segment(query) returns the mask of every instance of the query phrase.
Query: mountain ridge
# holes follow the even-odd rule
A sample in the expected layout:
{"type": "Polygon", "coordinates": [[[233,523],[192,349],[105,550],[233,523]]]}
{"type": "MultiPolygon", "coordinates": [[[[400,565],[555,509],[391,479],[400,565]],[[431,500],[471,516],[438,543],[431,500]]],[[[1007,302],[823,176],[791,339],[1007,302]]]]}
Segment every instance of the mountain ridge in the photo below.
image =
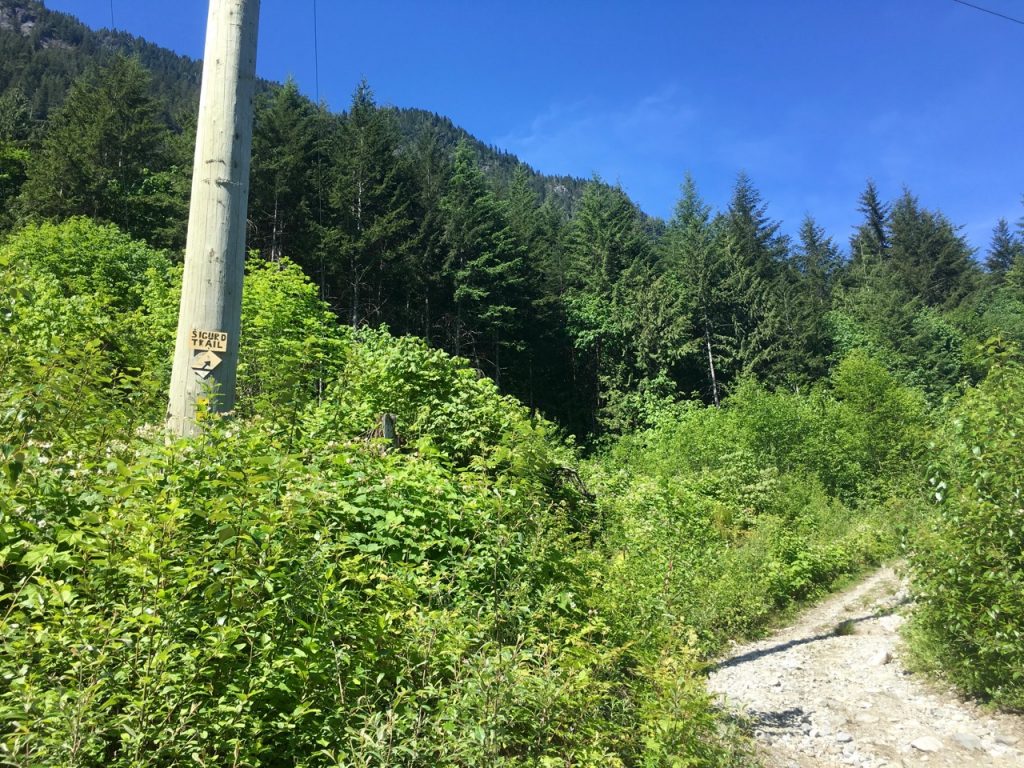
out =
{"type": "MultiPolygon", "coordinates": [[[[126,32],[107,29],[92,29],[71,14],[50,10],[39,0],[0,0],[0,96],[12,90],[21,90],[28,99],[33,119],[40,122],[61,105],[71,83],[91,66],[102,63],[119,54],[137,57],[152,76],[154,93],[167,107],[166,120],[174,127],[180,127],[185,117],[197,109],[202,67],[202,61],[173,51],[126,32]]],[[[423,108],[387,105],[393,112],[403,140],[412,145],[424,131],[436,131],[442,144],[450,153],[462,138],[468,140],[478,155],[481,167],[499,190],[506,188],[517,166],[526,168],[536,193],[568,214],[574,210],[589,180],[566,175],[541,173],[514,155],[482,141],[447,117],[423,108]]],[[[263,93],[281,84],[260,78],[257,88],[263,93]]]]}

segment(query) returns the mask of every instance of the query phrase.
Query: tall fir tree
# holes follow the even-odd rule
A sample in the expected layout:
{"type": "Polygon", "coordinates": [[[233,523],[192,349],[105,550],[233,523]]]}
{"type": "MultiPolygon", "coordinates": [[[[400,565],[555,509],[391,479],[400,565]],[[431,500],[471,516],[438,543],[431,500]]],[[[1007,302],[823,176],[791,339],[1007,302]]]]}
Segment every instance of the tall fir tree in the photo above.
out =
{"type": "Polygon", "coordinates": [[[461,141],[455,151],[453,175],[440,207],[444,216],[443,235],[446,251],[443,269],[450,283],[453,308],[449,326],[450,343],[456,354],[468,355],[479,368],[491,374],[500,384],[503,370],[502,350],[518,343],[518,327],[528,291],[523,250],[479,167],[474,151],[467,141],[461,141]]]}
{"type": "Polygon", "coordinates": [[[439,321],[446,316],[450,296],[443,275],[445,256],[442,203],[452,171],[451,159],[446,152],[436,125],[430,124],[417,137],[412,149],[411,172],[415,180],[412,207],[415,229],[408,259],[409,287],[403,327],[424,337],[429,342],[441,338],[439,321]]]}
{"type": "Polygon", "coordinates": [[[578,389],[590,405],[592,428],[597,428],[599,416],[621,423],[623,414],[616,409],[622,395],[666,372],[683,354],[690,331],[687,316],[671,278],[659,269],[650,237],[646,234],[641,214],[620,188],[608,186],[596,178],[586,190],[567,234],[569,276],[566,297],[568,331],[575,345],[574,376],[578,389]]]}
{"type": "Polygon", "coordinates": [[[833,350],[827,316],[832,307],[832,296],[842,265],[842,259],[838,247],[808,214],[802,223],[799,234],[799,243],[794,255],[784,310],[787,361],[785,367],[787,380],[796,387],[809,384],[827,373],[829,361],[833,350]]]}
{"type": "Polygon", "coordinates": [[[1011,230],[1005,218],[1000,218],[993,230],[992,238],[986,258],[985,267],[996,283],[1002,282],[1009,270],[1024,251],[1024,243],[1018,235],[1011,230]]]}
{"type": "Polygon", "coordinates": [[[523,166],[519,166],[513,173],[502,205],[513,236],[524,256],[523,269],[526,306],[531,322],[521,324],[521,348],[516,351],[517,376],[505,378],[510,383],[509,391],[519,395],[530,406],[539,407],[550,415],[558,415],[564,422],[573,419],[569,411],[557,404],[571,402],[571,391],[567,386],[570,376],[568,365],[571,344],[565,332],[564,286],[557,275],[562,263],[560,243],[561,216],[550,204],[542,204],[532,182],[531,173],[523,166]]]}
{"type": "Polygon", "coordinates": [[[294,81],[290,79],[283,86],[275,87],[258,98],[255,110],[249,204],[249,245],[268,260],[276,261],[287,255],[302,265],[308,274],[315,274],[315,265],[310,261],[317,247],[313,225],[318,221],[318,196],[322,182],[317,165],[318,155],[318,117],[316,107],[300,93],[294,81]]]}
{"type": "Polygon", "coordinates": [[[788,240],[781,233],[781,225],[767,216],[767,207],[751,180],[744,172],[737,177],[724,222],[737,257],[756,272],[759,277],[770,281],[779,275],[788,254],[788,240]]]}
{"type": "Polygon", "coordinates": [[[781,365],[780,355],[783,343],[780,309],[783,294],[788,292],[788,240],[780,231],[780,224],[768,217],[766,205],[748,177],[742,173],[738,176],[729,208],[719,219],[719,247],[723,254],[728,292],[732,292],[731,321],[732,328],[727,345],[733,375],[754,375],[779,383],[788,377],[788,373],[781,365]]]}
{"type": "Polygon", "coordinates": [[[973,251],[962,236],[943,214],[922,208],[917,199],[909,190],[905,190],[893,206],[889,218],[890,245],[889,258],[893,279],[929,306],[954,308],[977,286],[978,270],[973,260],[973,251]]]}
{"type": "Polygon", "coordinates": [[[328,272],[332,300],[354,328],[365,322],[375,324],[385,320],[393,304],[403,304],[401,297],[407,290],[404,260],[411,246],[415,231],[411,216],[413,192],[409,172],[399,153],[399,136],[390,111],[378,108],[369,85],[363,80],[356,89],[348,112],[338,132],[331,170],[330,203],[331,225],[327,234],[328,272]]]}
{"type": "Polygon", "coordinates": [[[702,388],[716,407],[721,401],[722,343],[723,334],[730,326],[732,297],[727,279],[726,266],[711,217],[711,210],[700,197],[693,177],[688,173],[684,180],[679,201],[663,242],[663,261],[668,272],[675,275],[679,291],[686,299],[694,331],[698,336],[699,347],[695,352],[695,367],[706,372],[706,386],[702,388]]]}
{"type": "Polygon", "coordinates": [[[29,138],[31,131],[31,117],[29,101],[22,90],[17,87],[0,94],[0,142],[24,142],[29,138]]]}
{"type": "Polygon", "coordinates": [[[33,156],[22,192],[21,210],[26,217],[59,218],[82,215],[113,223],[135,236],[148,237],[154,225],[150,208],[162,201],[154,201],[145,183],[148,175],[166,169],[165,154],[170,131],[161,118],[161,106],[151,94],[149,75],[137,60],[118,56],[105,68],[91,70],[74,82],[64,105],[51,121],[40,151],[33,156]]]}
{"type": "Polygon", "coordinates": [[[855,268],[865,261],[873,263],[883,260],[889,248],[888,222],[890,207],[881,200],[876,186],[873,180],[869,179],[858,201],[858,210],[864,217],[851,239],[850,250],[852,263],[855,268]]]}

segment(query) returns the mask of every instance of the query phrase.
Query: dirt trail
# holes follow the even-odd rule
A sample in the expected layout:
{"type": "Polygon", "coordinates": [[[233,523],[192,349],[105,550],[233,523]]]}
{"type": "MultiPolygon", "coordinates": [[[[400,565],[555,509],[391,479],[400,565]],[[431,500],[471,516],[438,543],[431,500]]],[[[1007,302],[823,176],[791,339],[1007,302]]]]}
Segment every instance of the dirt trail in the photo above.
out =
{"type": "Polygon", "coordinates": [[[794,624],[763,641],[735,648],[729,657],[720,662],[709,677],[709,689],[721,697],[726,706],[752,722],[766,764],[772,768],[806,768],[824,766],[857,766],[861,768],[923,766],[1024,768],[1024,717],[987,712],[973,703],[963,701],[951,691],[908,672],[901,662],[905,652],[898,631],[909,605],[905,586],[893,569],[886,568],[807,611],[794,624]]]}

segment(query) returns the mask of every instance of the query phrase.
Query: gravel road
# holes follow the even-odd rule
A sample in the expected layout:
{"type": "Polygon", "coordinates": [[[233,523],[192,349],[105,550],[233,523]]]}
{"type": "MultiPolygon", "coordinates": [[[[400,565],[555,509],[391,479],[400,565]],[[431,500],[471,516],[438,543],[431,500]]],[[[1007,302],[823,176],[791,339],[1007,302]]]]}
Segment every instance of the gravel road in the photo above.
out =
{"type": "Polygon", "coordinates": [[[707,686],[725,705],[752,724],[765,764],[771,768],[802,768],[836,766],[867,768],[923,766],[1024,768],[1024,717],[990,712],[961,698],[947,688],[908,672],[901,662],[905,652],[898,631],[910,607],[904,583],[892,568],[884,568],[847,590],[833,596],[804,613],[794,624],[763,641],[736,648],[713,669],[707,686]]]}

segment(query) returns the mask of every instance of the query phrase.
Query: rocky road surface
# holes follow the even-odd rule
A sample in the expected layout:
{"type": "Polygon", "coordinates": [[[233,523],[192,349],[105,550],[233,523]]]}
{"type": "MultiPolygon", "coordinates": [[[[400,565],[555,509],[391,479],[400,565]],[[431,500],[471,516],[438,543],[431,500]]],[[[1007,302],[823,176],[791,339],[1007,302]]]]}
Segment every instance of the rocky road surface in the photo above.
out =
{"type": "Polygon", "coordinates": [[[904,583],[892,568],[885,568],[807,611],[793,625],[762,641],[736,648],[712,670],[708,685],[727,707],[752,726],[766,765],[772,768],[802,768],[838,766],[865,768],[936,766],[963,768],[1024,768],[1024,717],[991,712],[958,697],[953,691],[907,671],[901,662],[905,652],[898,630],[910,605],[904,583]]]}

